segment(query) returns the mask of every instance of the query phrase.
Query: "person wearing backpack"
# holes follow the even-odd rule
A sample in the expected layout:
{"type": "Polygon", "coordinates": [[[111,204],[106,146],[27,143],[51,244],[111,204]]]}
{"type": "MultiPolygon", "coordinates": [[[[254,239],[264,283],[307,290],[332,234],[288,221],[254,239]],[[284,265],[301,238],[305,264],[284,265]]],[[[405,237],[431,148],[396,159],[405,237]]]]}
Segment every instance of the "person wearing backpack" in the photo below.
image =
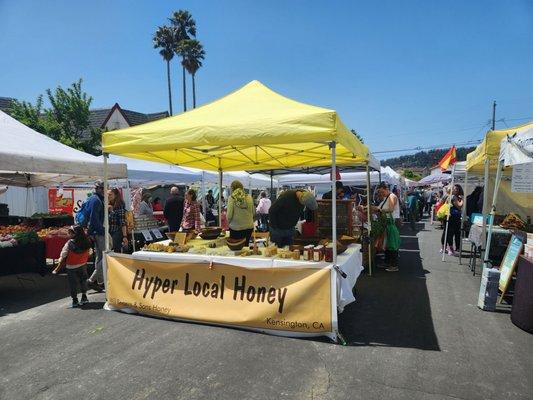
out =
{"type": "Polygon", "coordinates": [[[87,228],[88,234],[93,240],[95,248],[95,269],[94,271],[87,281],[88,286],[93,289],[100,292],[104,290],[103,265],[103,252],[105,248],[104,210],[104,186],[102,181],[96,181],[94,187],[94,193],[86,202],[87,228]]]}

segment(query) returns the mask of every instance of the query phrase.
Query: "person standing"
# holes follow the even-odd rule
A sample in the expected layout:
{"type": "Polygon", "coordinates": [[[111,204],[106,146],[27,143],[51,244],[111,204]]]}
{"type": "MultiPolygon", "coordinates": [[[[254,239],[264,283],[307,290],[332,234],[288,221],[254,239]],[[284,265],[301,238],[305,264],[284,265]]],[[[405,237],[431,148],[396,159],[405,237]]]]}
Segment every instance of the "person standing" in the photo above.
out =
{"type": "Polygon", "coordinates": [[[390,192],[387,185],[381,184],[378,189],[378,195],[381,200],[381,202],[378,207],[374,207],[374,211],[376,211],[387,215],[386,241],[387,241],[385,250],[386,262],[388,266],[386,269],[387,272],[398,272],[398,268],[399,234],[398,226],[400,222],[400,210],[398,197],[393,193],[390,192]]]}
{"type": "Polygon", "coordinates": [[[424,192],[425,208],[426,212],[429,216],[431,214],[431,210],[433,198],[433,192],[430,187],[424,192]]]}
{"type": "Polygon", "coordinates": [[[173,186],[170,190],[170,197],[166,200],[163,213],[168,225],[170,232],[177,232],[179,229],[183,218],[184,200],[179,191],[178,187],[173,186]]]}
{"type": "Polygon", "coordinates": [[[227,210],[227,215],[230,231],[230,238],[235,239],[247,238],[246,246],[249,242],[253,231],[254,223],[253,219],[254,213],[254,206],[252,197],[244,191],[243,185],[240,181],[236,180],[231,183],[231,193],[228,199],[227,210]]]}
{"type": "Polygon", "coordinates": [[[407,198],[407,205],[408,219],[410,223],[410,227],[412,231],[416,231],[416,224],[417,202],[417,198],[415,194],[413,192],[409,192],[407,198]]]}
{"type": "Polygon", "coordinates": [[[144,192],[142,195],[142,200],[139,207],[139,216],[148,216],[153,217],[153,209],[151,201],[151,194],[148,192],[144,192]]]}
{"type": "Polygon", "coordinates": [[[88,287],[87,282],[87,268],[86,264],[88,260],[91,243],[84,231],[83,227],[76,225],[68,228],[68,233],[70,238],[65,244],[61,252],[59,263],[65,265],[72,302],[71,308],[88,303],[87,292],[88,287]],[[81,292],[81,302],[78,301],[78,293],[77,289],[79,281],[81,292]]]}
{"type": "Polygon", "coordinates": [[[265,191],[261,191],[260,198],[256,211],[259,216],[260,230],[264,231],[268,231],[268,216],[271,205],[272,204],[265,191]]]}
{"type": "Polygon", "coordinates": [[[208,192],[206,196],[206,200],[207,206],[209,209],[213,209],[215,205],[215,199],[213,195],[213,191],[212,190],[208,190],[208,192]]]}
{"type": "Polygon", "coordinates": [[[287,190],[281,193],[271,206],[269,210],[269,219],[271,239],[279,248],[293,243],[293,239],[295,227],[305,207],[313,211],[317,209],[318,205],[314,196],[309,192],[305,190],[287,190]]]}
{"type": "Polygon", "coordinates": [[[181,225],[182,229],[187,232],[193,231],[200,232],[201,228],[200,205],[197,200],[197,194],[193,189],[189,189],[186,194],[185,199],[183,211],[183,215],[181,225]]]}
{"type": "Polygon", "coordinates": [[[89,218],[89,220],[87,228],[89,236],[91,236],[93,240],[95,248],[95,269],[87,281],[88,286],[93,289],[99,291],[104,291],[103,264],[103,252],[105,249],[105,231],[103,223],[104,223],[104,185],[102,181],[96,181],[94,187],[94,192],[87,201],[87,207],[89,218]]]}
{"type": "Polygon", "coordinates": [[[450,202],[450,211],[449,220],[444,222],[444,229],[441,238],[441,243],[442,245],[441,252],[445,250],[449,256],[457,256],[460,248],[461,234],[461,216],[463,204],[463,199],[464,193],[462,188],[458,183],[453,186],[450,202]],[[446,249],[444,249],[444,237],[446,230],[446,223],[448,226],[446,240],[446,249]],[[455,241],[455,251],[453,247],[454,239],[455,241]]]}
{"type": "MultiPolygon", "coordinates": [[[[336,191],[336,196],[337,200],[342,200],[344,197],[344,186],[342,182],[340,181],[336,181],[335,185],[336,191]]],[[[332,198],[332,192],[331,190],[327,192],[322,196],[322,199],[327,199],[331,200],[332,198]]]]}
{"type": "Polygon", "coordinates": [[[121,253],[123,248],[128,246],[128,241],[125,204],[123,200],[120,191],[116,188],[108,190],[109,208],[109,233],[112,239],[112,251],[121,253]]]}

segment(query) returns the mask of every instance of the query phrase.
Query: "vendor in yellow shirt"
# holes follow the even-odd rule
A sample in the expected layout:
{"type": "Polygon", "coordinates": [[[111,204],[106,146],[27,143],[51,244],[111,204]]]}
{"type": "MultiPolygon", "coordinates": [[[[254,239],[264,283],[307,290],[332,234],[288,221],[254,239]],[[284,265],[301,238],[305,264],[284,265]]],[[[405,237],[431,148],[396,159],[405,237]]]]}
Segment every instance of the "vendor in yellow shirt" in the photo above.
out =
{"type": "Polygon", "coordinates": [[[248,194],[245,193],[242,183],[236,180],[231,183],[231,194],[229,197],[227,205],[227,215],[230,231],[230,238],[237,239],[247,238],[246,246],[248,245],[253,231],[254,223],[254,206],[252,197],[248,194]]]}

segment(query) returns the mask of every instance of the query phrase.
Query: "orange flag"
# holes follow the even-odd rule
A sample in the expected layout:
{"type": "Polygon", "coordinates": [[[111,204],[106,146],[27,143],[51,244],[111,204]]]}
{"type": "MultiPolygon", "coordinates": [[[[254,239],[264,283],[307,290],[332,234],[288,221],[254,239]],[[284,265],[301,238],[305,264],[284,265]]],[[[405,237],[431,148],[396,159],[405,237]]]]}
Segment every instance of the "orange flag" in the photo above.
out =
{"type": "Polygon", "coordinates": [[[456,147],[452,146],[439,162],[438,165],[441,169],[443,171],[447,170],[449,166],[455,164],[456,162],[456,147]]]}

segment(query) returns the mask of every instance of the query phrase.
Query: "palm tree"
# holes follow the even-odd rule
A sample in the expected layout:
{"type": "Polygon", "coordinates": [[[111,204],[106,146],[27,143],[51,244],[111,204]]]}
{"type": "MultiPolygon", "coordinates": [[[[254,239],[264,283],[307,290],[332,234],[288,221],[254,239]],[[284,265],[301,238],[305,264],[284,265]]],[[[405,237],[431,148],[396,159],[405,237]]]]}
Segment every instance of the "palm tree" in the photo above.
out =
{"type": "Polygon", "coordinates": [[[155,49],[160,49],[159,53],[167,63],[167,82],[168,86],[169,106],[169,114],[172,115],[173,114],[172,105],[171,82],[170,73],[170,61],[174,58],[175,38],[174,28],[167,26],[159,26],[153,37],[153,45],[155,49]]]}
{"type": "Polygon", "coordinates": [[[193,108],[197,107],[196,106],[195,74],[202,66],[202,62],[205,57],[205,52],[202,44],[198,40],[194,39],[182,41],[182,52],[184,56],[182,63],[186,70],[191,74],[192,78],[193,100],[193,108]]]}
{"type": "Polygon", "coordinates": [[[180,10],[173,13],[172,17],[169,20],[174,28],[175,37],[174,41],[175,45],[174,50],[176,54],[182,57],[182,79],[183,93],[184,111],[187,111],[186,90],[186,70],[184,64],[184,57],[183,53],[182,42],[196,36],[196,23],[189,12],[185,10],[180,10]]]}

